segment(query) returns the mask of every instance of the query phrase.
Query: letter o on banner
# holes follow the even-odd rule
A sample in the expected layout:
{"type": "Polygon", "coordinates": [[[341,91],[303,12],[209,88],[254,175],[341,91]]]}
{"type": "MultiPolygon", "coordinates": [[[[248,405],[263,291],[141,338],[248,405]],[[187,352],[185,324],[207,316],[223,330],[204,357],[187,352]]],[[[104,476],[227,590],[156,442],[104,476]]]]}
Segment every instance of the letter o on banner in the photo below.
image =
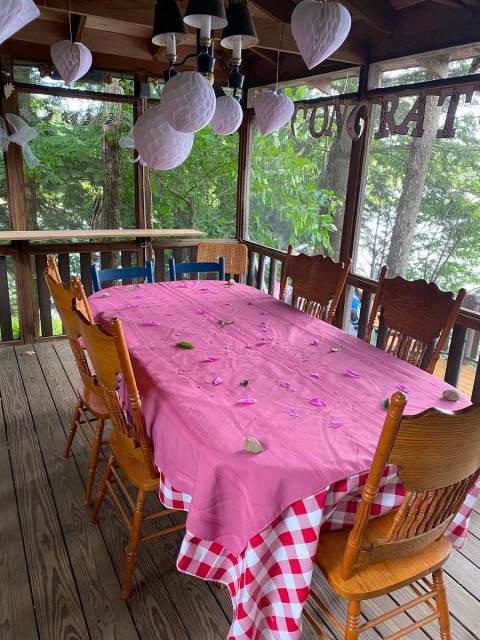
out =
{"type": "Polygon", "coordinates": [[[329,121],[329,112],[328,105],[322,103],[314,108],[310,117],[310,122],[309,126],[310,134],[315,138],[321,138],[324,134],[327,128],[329,121]],[[317,114],[318,109],[323,109],[323,119],[322,126],[320,131],[316,131],[315,127],[317,114]]]}
{"type": "Polygon", "coordinates": [[[372,104],[367,100],[361,100],[356,106],[350,114],[347,121],[347,132],[353,141],[359,141],[363,134],[365,129],[365,120],[370,117],[372,110],[372,104]],[[364,115],[362,115],[362,111],[365,111],[364,115]]]}

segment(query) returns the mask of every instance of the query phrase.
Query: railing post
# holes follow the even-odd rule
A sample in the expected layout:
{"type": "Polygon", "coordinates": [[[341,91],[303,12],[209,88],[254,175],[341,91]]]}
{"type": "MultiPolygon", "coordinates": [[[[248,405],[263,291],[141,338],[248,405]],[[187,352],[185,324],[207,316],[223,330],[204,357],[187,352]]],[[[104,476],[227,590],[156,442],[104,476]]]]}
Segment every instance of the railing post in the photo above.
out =
{"type": "Polygon", "coordinates": [[[465,350],[465,343],[467,327],[455,323],[452,333],[445,375],[445,381],[453,386],[457,386],[461,368],[463,362],[465,350]]]}

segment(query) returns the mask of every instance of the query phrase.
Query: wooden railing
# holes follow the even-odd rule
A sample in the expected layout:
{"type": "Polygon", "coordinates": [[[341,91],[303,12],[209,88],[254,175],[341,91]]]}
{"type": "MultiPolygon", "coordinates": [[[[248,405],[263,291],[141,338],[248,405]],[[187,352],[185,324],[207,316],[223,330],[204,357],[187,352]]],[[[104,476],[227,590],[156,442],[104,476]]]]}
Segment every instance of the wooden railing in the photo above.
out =
{"type": "MultiPolygon", "coordinates": [[[[60,323],[55,326],[55,316],[43,275],[47,254],[56,255],[62,280],[68,283],[72,275],[80,276],[88,296],[92,291],[90,268],[92,261],[98,263],[103,268],[108,268],[117,264],[126,267],[144,263],[145,249],[137,241],[124,242],[100,242],[41,244],[29,244],[27,250],[33,263],[31,287],[34,291],[36,313],[35,330],[38,339],[50,338],[61,333],[60,323]]],[[[18,257],[16,248],[9,245],[0,245],[0,344],[8,344],[13,341],[22,342],[18,327],[14,320],[17,316],[18,304],[15,282],[14,265],[18,257]]],[[[286,252],[245,241],[249,252],[249,258],[246,280],[247,284],[267,292],[271,295],[278,295],[281,272],[285,260],[286,252]]],[[[475,332],[472,343],[477,344],[480,336],[480,314],[462,308],[450,338],[445,375],[445,380],[454,386],[458,386],[460,373],[464,364],[467,333],[469,329],[475,332]]],[[[166,240],[151,243],[146,249],[147,257],[153,257],[155,266],[155,281],[168,280],[168,257],[173,256],[177,262],[194,260],[198,240],[166,240]]],[[[377,282],[351,273],[348,282],[346,295],[349,302],[353,286],[362,294],[357,334],[360,339],[365,336],[369,312],[377,282]]],[[[480,401],[480,365],[478,361],[473,385],[472,400],[480,401]]],[[[350,323],[350,303],[348,303],[342,327],[348,331],[350,323]]],[[[472,360],[471,351],[466,358],[472,360]]]]}

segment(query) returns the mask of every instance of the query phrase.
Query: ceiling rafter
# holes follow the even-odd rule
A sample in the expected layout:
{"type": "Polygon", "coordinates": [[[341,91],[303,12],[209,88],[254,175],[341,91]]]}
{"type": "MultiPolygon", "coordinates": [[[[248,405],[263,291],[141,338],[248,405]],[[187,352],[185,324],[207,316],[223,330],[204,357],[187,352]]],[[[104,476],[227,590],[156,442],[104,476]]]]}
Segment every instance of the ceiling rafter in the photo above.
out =
{"type": "Polygon", "coordinates": [[[397,19],[396,11],[392,7],[387,0],[375,0],[375,3],[364,0],[342,0],[342,4],[348,9],[352,9],[368,24],[375,29],[387,33],[393,33],[395,30],[397,19]]]}

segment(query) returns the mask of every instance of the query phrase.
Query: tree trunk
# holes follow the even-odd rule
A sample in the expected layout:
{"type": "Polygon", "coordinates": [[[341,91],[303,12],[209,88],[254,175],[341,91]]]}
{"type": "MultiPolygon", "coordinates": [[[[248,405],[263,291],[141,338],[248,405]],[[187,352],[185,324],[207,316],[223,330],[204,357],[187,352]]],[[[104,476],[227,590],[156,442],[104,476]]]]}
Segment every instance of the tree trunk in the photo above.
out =
{"type": "MultiPolygon", "coordinates": [[[[405,172],[403,186],[397,210],[390,246],[386,263],[389,269],[389,277],[405,276],[407,270],[410,248],[413,240],[416,222],[422,200],[426,177],[440,118],[441,108],[437,107],[438,98],[434,96],[427,96],[424,124],[424,137],[412,138],[408,161],[405,172]]],[[[437,56],[432,62],[432,71],[429,75],[428,79],[435,77],[445,77],[449,58],[445,56],[437,56]]]]}

